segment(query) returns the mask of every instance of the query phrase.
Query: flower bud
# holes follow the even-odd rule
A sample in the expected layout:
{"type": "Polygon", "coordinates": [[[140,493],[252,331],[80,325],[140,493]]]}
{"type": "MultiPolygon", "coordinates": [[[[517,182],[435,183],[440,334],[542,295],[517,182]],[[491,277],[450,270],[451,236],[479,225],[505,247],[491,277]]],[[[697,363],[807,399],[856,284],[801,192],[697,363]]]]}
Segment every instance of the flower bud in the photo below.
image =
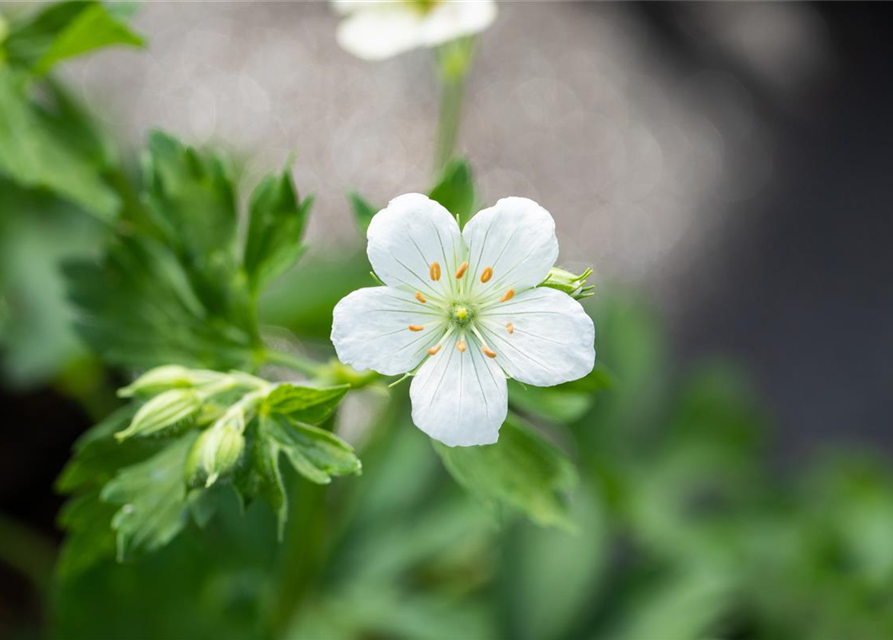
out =
{"type": "Polygon", "coordinates": [[[187,459],[185,471],[187,485],[192,488],[203,487],[210,487],[219,477],[228,475],[235,469],[245,448],[245,439],[241,431],[232,421],[221,421],[202,432],[194,444],[187,459]]]}
{"type": "Polygon", "coordinates": [[[194,417],[202,406],[202,400],[198,393],[191,389],[172,389],[154,397],[143,405],[136,413],[131,423],[126,429],[115,434],[116,438],[120,441],[135,435],[146,436],[151,435],[180,426],[194,417]]]}
{"type": "Polygon", "coordinates": [[[563,292],[578,300],[593,295],[594,286],[584,286],[586,281],[593,272],[591,268],[587,269],[581,274],[575,274],[563,269],[553,267],[549,272],[546,279],[542,282],[540,286],[549,287],[563,292]]]}
{"type": "Polygon", "coordinates": [[[127,397],[138,396],[149,397],[171,389],[193,387],[205,384],[223,377],[225,375],[213,371],[189,369],[178,365],[165,365],[151,370],[139,377],[134,382],[118,391],[119,397],[127,397]]]}

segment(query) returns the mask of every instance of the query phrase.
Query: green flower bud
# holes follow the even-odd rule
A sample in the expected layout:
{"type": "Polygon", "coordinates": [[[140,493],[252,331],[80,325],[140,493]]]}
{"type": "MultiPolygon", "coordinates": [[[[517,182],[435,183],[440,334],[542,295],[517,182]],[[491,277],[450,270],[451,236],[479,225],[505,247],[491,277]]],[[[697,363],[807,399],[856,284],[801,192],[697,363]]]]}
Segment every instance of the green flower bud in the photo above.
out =
{"type": "Polygon", "coordinates": [[[202,432],[194,444],[188,456],[185,470],[187,485],[192,488],[209,487],[219,478],[229,475],[237,466],[245,447],[245,437],[235,421],[225,419],[202,432]]]}
{"type": "Polygon", "coordinates": [[[178,427],[191,420],[198,412],[202,405],[202,399],[196,391],[191,389],[172,389],[154,397],[141,407],[135,415],[128,428],[115,434],[116,438],[120,441],[135,435],[146,436],[155,434],[178,427]]]}
{"type": "Polygon", "coordinates": [[[118,391],[119,397],[129,397],[138,396],[149,397],[171,389],[193,387],[202,385],[222,379],[225,375],[213,371],[189,369],[178,365],[166,365],[150,370],[138,378],[134,382],[118,391]]]}
{"type": "Polygon", "coordinates": [[[550,270],[546,279],[542,282],[540,286],[549,287],[563,292],[578,300],[594,295],[594,286],[584,286],[586,281],[593,272],[591,268],[587,269],[581,274],[575,274],[560,268],[554,267],[550,270]]]}

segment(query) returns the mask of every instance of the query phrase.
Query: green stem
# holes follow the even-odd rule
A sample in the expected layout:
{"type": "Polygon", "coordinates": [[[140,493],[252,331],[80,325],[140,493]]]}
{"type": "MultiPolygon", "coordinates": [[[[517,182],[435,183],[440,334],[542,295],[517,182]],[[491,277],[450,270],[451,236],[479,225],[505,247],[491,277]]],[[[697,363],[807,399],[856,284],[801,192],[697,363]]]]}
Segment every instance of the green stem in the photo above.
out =
{"type": "Polygon", "coordinates": [[[458,135],[464,85],[464,75],[456,79],[444,79],[442,86],[442,92],[435,159],[435,172],[439,174],[453,157],[458,135]]]}
{"type": "Polygon", "coordinates": [[[437,50],[438,74],[441,85],[441,101],[435,152],[435,173],[439,174],[454,155],[459,130],[464,89],[473,51],[473,38],[464,38],[445,44],[437,50]]]}
{"type": "Polygon", "coordinates": [[[305,374],[311,377],[318,377],[324,372],[324,366],[311,360],[295,354],[269,350],[264,352],[263,356],[263,360],[268,363],[282,366],[305,374]]]}

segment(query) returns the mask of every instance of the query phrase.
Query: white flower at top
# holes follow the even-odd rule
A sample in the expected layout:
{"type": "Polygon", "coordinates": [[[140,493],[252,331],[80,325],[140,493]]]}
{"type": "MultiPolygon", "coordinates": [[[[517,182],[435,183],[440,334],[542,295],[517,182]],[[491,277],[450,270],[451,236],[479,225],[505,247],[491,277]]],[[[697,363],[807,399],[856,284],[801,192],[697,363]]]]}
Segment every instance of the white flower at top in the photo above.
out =
{"type": "Polygon", "coordinates": [[[434,47],[456,39],[483,31],[495,20],[497,9],[494,0],[473,0],[461,1],[439,0],[332,0],[333,7],[345,17],[337,29],[337,40],[341,47],[360,58],[368,60],[381,60],[421,47],[434,47]]]}
{"type": "Polygon", "coordinates": [[[536,286],[545,280],[559,253],[554,222],[548,211],[526,198],[505,198],[474,216],[461,232],[454,217],[438,203],[421,194],[406,194],[393,200],[373,218],[368,230],[368,257],[376,274],[386,286],[363,288],[348,295],[335,306],[331,338],[341,361],[358,369],[372,369],[386,376],[415,371],[410,390],[413,422],[428,435],[452,447],[495,443],[507,413],[507,376],[534,386],[550,386],[580,378],[591,372],[595,360],[593,323],[576,299],[554,289],[536,286]]]}

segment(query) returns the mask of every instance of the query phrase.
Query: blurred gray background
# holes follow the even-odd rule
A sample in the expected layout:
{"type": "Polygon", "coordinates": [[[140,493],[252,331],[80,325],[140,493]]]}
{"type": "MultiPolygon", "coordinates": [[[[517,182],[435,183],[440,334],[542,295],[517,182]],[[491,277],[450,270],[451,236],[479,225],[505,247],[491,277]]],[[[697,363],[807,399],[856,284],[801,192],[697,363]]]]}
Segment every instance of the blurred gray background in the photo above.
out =
{"type": "MultiPolygon", "coordinates": [[[[795,455],[832,436],[888,443],[893,409],[893,264],[891,100],[889,10],[865,16],[859,6],[798,3],[744,4],[515,2],[502,4],[496,25],[482,36],[468,90],[460,147],[473,163],[484,205],[509,194],[532,197],[551,211],[557,220],[563,267],[594,266],[597,285],[632,285],[645,291],[671,324],[675,356],[680,363],[712,353],[735,354],[749,369],[782,427],[784,449],[795,455]]],[[[333,39],[338,18],[326,3],[147,2],[136,22],[151,44],[147,53],[118,50],[68,64],[65,72],[98,114],[136,150],[151,127],[170,129],[192,143],[225,145],[244,160],[246,184],[297,154],[294,172],[299,189],[318,195],[310,233],[316,253],[362,249],[344,194],[353,188],[378,205],[401,193],[429,188],[438,100],[430,51],[417,51],[378,64],[361,61],[340,50],[333,39]]]]}

